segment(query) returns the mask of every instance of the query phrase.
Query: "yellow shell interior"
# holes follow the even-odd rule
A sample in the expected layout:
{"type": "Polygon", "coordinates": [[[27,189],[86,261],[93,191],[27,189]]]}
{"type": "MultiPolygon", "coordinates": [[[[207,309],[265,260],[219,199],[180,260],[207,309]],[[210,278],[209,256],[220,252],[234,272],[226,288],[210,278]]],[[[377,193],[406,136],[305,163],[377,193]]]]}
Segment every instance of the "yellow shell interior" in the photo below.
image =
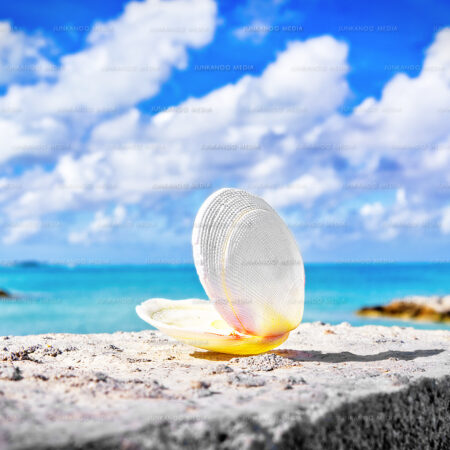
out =
{"type": "Polygon", "coordinates": [[[136,307],[136,311],[139,317],[167,335],[184,342],[195,347],[217,352],[241,355],[257,354],[265,352],[282,344],[289,337],[289,332],[276,336],[268,336],[264,337],[248,335],[237,332],[224,321],[215,309],[211,302],[199,299],[173,300],[155,298],[147,301],[136,307]]]}

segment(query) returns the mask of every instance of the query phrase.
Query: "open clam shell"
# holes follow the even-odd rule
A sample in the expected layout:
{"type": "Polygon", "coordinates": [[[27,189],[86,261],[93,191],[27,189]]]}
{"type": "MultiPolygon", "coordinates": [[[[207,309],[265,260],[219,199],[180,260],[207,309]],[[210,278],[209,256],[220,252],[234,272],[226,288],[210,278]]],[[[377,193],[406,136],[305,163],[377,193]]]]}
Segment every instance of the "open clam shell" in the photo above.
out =
{"type": "Polygon", "coordinates": [[[302,258],[293,235],[278,214],[262,199],[238,189],[221,189],[209,197],[200,209],[195,220],[192,240],[195,265],[202,284],[208,296],[226,322],[236,330],[242,333],[260,336],[273,336],[289,331],[297,327],[302,319],[304,298],[304,271],[302,258]]]}
{"type": "Polygon", "coordinates": [[[290,331],[297,327],[302,318],[304,299],[304,271],[302,258],[294,238],[287,226],[274,210],[262,199],[239,189],[221,189],[210,196],[201,207],[195,220],[192,238],[194,261],[201,282],[211,301],[195,300],[173,301],[161,299],[151,299],[136,308],[139,316],[167,334],[197,347],[228,353],[244,354],[261,353],[279,345],[287,339],[290,331]]]}
{"type": "Polygon", "coordinates": [[[137,315],[165,334],[195,347],[218,352],[244,355],[261,353],[281,345],[288,337],[289,333],[285,333],[279,336],[269,337],[264,337],[244,335],[233,330],[221,317],[215,309],[210,301],[195,299],[180,300],[176,301],[164,299],[151,299],[136,307],[137,315]]]}

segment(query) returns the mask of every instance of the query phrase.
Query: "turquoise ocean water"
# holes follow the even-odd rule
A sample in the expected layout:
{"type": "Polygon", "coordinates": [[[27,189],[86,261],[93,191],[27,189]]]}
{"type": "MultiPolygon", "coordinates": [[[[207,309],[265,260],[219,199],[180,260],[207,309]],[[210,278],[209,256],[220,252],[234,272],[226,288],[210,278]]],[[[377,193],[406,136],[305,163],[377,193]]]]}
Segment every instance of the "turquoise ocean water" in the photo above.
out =
{"type": "MultiPolygon", "coordinates": [[[[152,297],[164,297],[173,299],[194,298],[207,298],[199,281],[193,265],[97,266],[86,266],[70,267],[51,265],[38,265],[30,267],[14,266],[0,268],[0,288],[6,289],[15,295],[15,299],[0,299],[0,335],[18,335],[55,332],[86,333],[124,331],[136,331],[150,328],[135,314],[135,306],[142,301],[152,297]]],[[[412,322],[382,319],[369,319],[356,316],[354,312],[361,306],[386,303],[395,297],[414,295],[450,294],[450,264],[445,263],[371,264],[306,264],[306,295],[304,321],[323,321],[331,324],[347,321],[354,325],[374,324],[411,326],[431,329],[441,328],[450,329],[450,325],[412,322]]]]}

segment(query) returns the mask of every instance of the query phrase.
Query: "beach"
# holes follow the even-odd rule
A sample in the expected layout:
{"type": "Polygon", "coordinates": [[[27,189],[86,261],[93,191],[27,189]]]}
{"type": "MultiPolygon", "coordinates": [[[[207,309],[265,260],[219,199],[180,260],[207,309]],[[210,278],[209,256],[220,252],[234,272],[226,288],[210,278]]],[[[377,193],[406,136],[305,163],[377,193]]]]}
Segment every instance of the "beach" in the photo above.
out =
{"type": "Polygon", "coordinates": [[[385,448],[384,443],[389,442],[389,448],[443,448],[449,443],[450,361],[450,331],[417,330],[413,328],[373,326],[353,327],[347,323],[333,325],[317,322],[301,325],[280,348],[258,356],[239,357],[203,351],[181,344],[154,331],[105,334],[48,334],[0,338],[0,448],[7,450],[24,449],[155,449],[164,448],[274,449],[385,448]]]}
{"type": "Polygon", "coordinates": [[[86,2],[24,0],[0,4],[0,450],[392,450],[450,450],[450,2],[386,2],[262,0],[126,0],[86,2]]]}
{"type": "Polygon", "coordinates": [[[62,448],[95,449],[216,449],[276,449],[383,448],[383,442],[389,442],[389,448],[438,448],[449,444],[450,326],[447,322],[417,321],[405,315],[391,318],[356,314],[360,308],[372,309],[396,299],[407,298],[440,304],[439,299],[450,291],[450,264],[306,264],[305,314],[302,323],[279,348],[257,356],[235,356],[198,350],[166,337],[138,318],[134,306],[149,297],[187,298],[206,298],[193,265],[77,266],[42,264],[0,267],[0,285],[8,295],[0,299],[2,318],[0,333],[0,448],[5,450],[62,448]]]}

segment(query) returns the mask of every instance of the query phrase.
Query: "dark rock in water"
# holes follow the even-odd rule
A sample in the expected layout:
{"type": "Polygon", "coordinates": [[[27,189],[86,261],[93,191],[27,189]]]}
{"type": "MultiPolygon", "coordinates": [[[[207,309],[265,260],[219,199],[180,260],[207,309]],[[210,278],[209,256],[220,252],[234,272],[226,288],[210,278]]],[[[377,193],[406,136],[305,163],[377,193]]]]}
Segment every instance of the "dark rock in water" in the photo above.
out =
{"type": "Polygon", "coordinates": [[[374,317],[386,317],[441,322],[450,322],[450,295],[445,296],[413,296],[400,299],[395,299],[390,303],[386,305],[380,305],[369,307],[364,307],[357,311],[358,315],[374,317]]]}
{"type": "Polygon", "coordinates": [[[0,289],[0,298],[12,298],[13,296],[7,291],[3,289],[0,289]]]}

